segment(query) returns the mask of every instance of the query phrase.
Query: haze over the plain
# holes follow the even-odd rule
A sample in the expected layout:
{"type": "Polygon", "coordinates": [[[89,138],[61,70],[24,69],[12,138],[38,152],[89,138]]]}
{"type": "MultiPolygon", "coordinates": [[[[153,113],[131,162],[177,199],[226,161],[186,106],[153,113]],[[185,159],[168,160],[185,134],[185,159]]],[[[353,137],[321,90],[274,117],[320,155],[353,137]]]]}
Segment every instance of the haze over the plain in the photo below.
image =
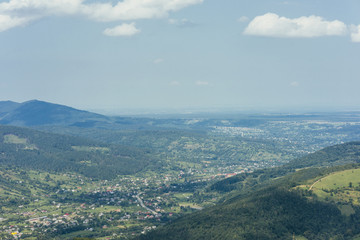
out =
{"type": "Polygon", "coordinates": [[[360,62],[360,2],[356,0],[335,1],[289,0],[222,1],[204,0],[173,0],[151,1],[129,0],[122,1],[76,0],[67,1],[45,0],[0,0],[0,100],[26,101],[30,99],[39,99],[86,109],[136,109],[187,108],[191,107],[202,108],[224,107],[237,108],[303,108],[326,109],[358,106],[360,102],[358,91],[360,87],[358,66],[360,62]]]}

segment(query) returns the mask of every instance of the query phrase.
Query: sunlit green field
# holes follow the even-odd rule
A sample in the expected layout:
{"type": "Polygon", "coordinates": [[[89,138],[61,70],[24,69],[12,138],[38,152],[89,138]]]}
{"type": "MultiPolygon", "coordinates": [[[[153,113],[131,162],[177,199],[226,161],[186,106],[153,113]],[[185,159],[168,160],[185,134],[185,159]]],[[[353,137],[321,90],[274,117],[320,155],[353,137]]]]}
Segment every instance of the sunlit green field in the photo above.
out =
{"type": "MultiPolygon", "coordinates": [[[[358,205],[360,204],[360,169],[351,169],[337,172],[336,172],[318,179],[314,179],[308,182],[308,186],[301,186],[310,190],[322,200],[332,200],[336,202],[350,203],[358,205]]],[[[344,212],[348,212],[345,208],[344,212]]]]}
{"type": "Polygon", "coordinates": [[[360,186],[360,169],[349,169],[351,170],[347,170],[339,172],[334,173],[328,176],[323,178],[313,186],[313,189],[329,189],[327,190],[334,189],[340,189],[345,187],[349,187],[350,182],[353,188],[359,186],[360,186]]]}

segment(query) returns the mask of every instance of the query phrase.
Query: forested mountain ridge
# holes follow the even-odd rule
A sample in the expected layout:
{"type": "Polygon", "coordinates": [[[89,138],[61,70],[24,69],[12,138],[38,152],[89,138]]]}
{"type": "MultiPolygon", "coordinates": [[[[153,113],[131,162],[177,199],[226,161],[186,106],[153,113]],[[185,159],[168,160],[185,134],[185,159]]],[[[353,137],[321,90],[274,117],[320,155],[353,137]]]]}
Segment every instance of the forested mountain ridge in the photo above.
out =
{"type": "Polygon", "coordinates": [[[286,166],[294,168],[316,167],[329,166],[333,166],[356,162],[360,162],[360,141],[353,141],[355,142],[350,142],[327,147],[314,153],[305,156],[294,160],[285,165],[286,166]]]}
{"type": "Polygon", "coordinates": [[[0,107],[2,114],[0,120],[0,124],[26,126],[49,125],[68,125],[73,124],[77,122],[90,121],[106,121],[109,119],[102,115],[72,108],[65,106],[36,100],[32,100],[23,103],[5,102],[1,102],[0,107]]]}
{"type": "MultiPolygon", "coordinates": [[[[358,233],[358,230],[356,221],[348,221],[346,217],[341,215],[340,210],[334,205],[317,201],[310,201],[306,198],[298,193],[279,188],[269,188],[259,192],[257,192],[248,197],[235,201],[204,210],[198,213],[189,215],[179,219],[172,223],[148,234],[140,236],[138,239],[144,240],[153,239],[177,239],[181,240],[192,239],[242,239],[246,240],[251,239],[290,239],[293,235],[306,237],[306,239],[350,239],[346,236],[352,236],[346,232],[358,233]]],[[[360,216],[358,211],[354,218],[360,216]]]]}
{"type": "Polygon", "coordinates": [[[20,104],[21,103],[17,103],[12,101],[0,101],[0,117],[1,117],[6,114],[12,111],[17,108],[20,104]]]}
{"type": "Polygon", "coordinates": [[[255,186],[257,184],[262,183],[270,179],[281,177],[300,169],[310,167],[325,167],[341,165],[352,163],[360,163],[360,142],[351,142],[332,146],[293,160],[279,167],[257,170],[252,173],[240,174],[230,178],[225,179],[214,184],[210,189],[222,192],[227,192],[255,186]]]}
{"type": "Polygon", "coordinates": [[[16,166],[25,169],[30,169],[54,172],[70,172],[79,173],[89,177],[104,179],[110,179],[122,174],[133,174],[143,169],[151,163],[152,157],[143,150],[136,148],[117,145],[103,144],[93,141],[70,136],[47,133],[25,128],[6,126],[0,126],[0,161],[2,166],[7,165],[16,166]]]}

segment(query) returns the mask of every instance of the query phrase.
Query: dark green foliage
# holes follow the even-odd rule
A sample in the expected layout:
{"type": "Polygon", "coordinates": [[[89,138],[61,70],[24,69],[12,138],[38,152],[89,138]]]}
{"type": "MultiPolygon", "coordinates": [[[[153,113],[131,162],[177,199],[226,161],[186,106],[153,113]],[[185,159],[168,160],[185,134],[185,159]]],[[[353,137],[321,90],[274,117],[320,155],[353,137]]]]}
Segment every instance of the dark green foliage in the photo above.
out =
{"type": "Polygon", "coordinates": [[[352,142],[328,147],[316,152],[290,162],[286,165],[294,169],[297,168],[311,167],[318,166],[318,167],[325,166],[332,166],[341,165],[349,163],[360,163],[360,142],[352,142]]]}
{"type": "Polygon", "coordinates": [[[145,235],[138,236],[138,240],[165,239],[276,239],[291,239],[293,235],[299,235],[311,239],[351,239],[360,232],[360,208],[353,206],[356,212],[349,217],[342,215],[335,203],[329,203],[318,201],[316,196],[310,191],[293,188],[308,180],[323,176],[333,172],[360,167],[359,161],[360,143],[354,142],[330,147],[305,157],[293,161],[282,167],[258,170],[252,173],[242,174],[221,181],[211,186],[209,190],[223,192],[235,190],[227,196],[223,203],[194,214],[188,215],[145,235]],[[337,165],[333,167],[312,168],[297,170],[302,167],[319,166],[330,166],[337,165]],[[346,165],[338,165],[341,163],[351,163],[346,165]]]}
{"type": "Polygon", "coordinates": [[[247,192],[241,192],[236,196],[214,207],[206,209],[200,212],[183,217],[172,223],[147,234],[136,239],[146,240],[155,239],[291,239],[293,234],[303,236],[309,239],[330,239],[330,237],[338,236],[338,239],[346,239],[359,233],[360,230],[358,222],[360,217],[358,208],[356,208],[357,213],[348,217],[343,216],[336,205],[318,201],[311,191],[295,190],[292,187],[308,179],[334,171],[354,167],[351,165],[344,167],[338,167],[330,169],[307,169],[299,171],[277,181],[273,182],[270,186],[258,185],[259,190],[247,192]]]}
{"type": "Polygon", "coordinates": [[[72,240],[92,240],[92,238],[84,238],[80,237],[82,238],[75,238],[72,240]]]}
{"type": "MultiPolygon", "coordinates": [[[[2,111],[7,111],[5,116],[0,120],[0,124],[8,124],[22,126],[27,126],[46,125],[50,124],[61,125],[67,125],[75,122],[82,121],[85,119],[89,120],[91,119],[99,121],[106,121],[107,117],[97,114],[79,110],[69,107],[65,106],[36,100],[25,102],[20,104],[18,103],[6,104],[2,111]]],[[[3,101],[1,106],[5,104],[3,101]]]]}
{"type": "Polygon", "coordinates": [[[0,101],[0,116],[2,116],[8,113],[9,112],[10,112],[17,108],[20,104],[20,103],[13,102],[11,101],[0,101]]]}
{"type": "Polygon", "coordinates": [[[235,137],[226,137],[209,134],[204,131],[174,130],[114,130],[91,128],[87,129],[72,127],[41,127],[40,129],[46,131],[76,135],[91,139],[108,143],[124,145],[148,150],[150,152],[158,155],[157,157],[165,160],[172,159],[170,160],[183,161],[202,164],[205,160],[213,165],[252,165],[255,161],[268,166],[275,165],[280,165],[286,162],[290,159],[294,159],[298,154],[287,150],[285,145],[280,144],[276,144],[272,141],[253,139],[247,139],[235,137]],[[263,156],[257,156],[258,152],[262,152],[263,156]],[[195,147],[187,147],[193,145],[195,147]]]}
{"type": "Polygon", "coordinates": [[[169,225],[165,226],[158,230],[137,238],[142,240],[155,239],[291,239],[292,235],[302,235],[310,239],[327,239],[338,234],[346,236],[348,230],[356,231],[356,223],[348,220],[342,215],[336,206],[327,204],[322,202],[310,201],[296,193],[280,188],[267,188],[251,195],[251,196],[231,201],[195,214],[190,215],[182,218],[169,225]]]}
{"type": "Polygon", "coordinates": [[[41,170],[53,172],[74,172],[82,174],[88,177],[102,179],[110,179],[122,174],[133,174],[143,169],[151,163],[151,156],[144,151],[136,148],[105,144],[100,144],[92,141],[74,137],[54,134],[45,133],[33,130],[22,128],[6,126],[0,126],[0,161],[1,165],[5,165],[18,166],[24,169],[28,169],[41,170]],[[30,149],[26,149],[25,145],[4,142],[4,136],[11,134],[24,139],[26,139],[29,145],[34,146],[30,149]],[[88,151],[74,150],[74,146],[87,147],[96,149],[105,147],[108,151],[95,150],[93,151],[88,151]]]}
{"type": "MultiPolygon", "coordinates": [[[[316,152],[300,158],[293,160],[286,164],[280,167],[256,170],[252,173],[242,174],[237,175],[231,178],[225,179],[216,183],[209,188],[219,192],[229,192],[235,190],[242,190],[253,186],[260,183],[263,183],[271,179],[281,177],[294,172],[298,169],[309,167],[322,167],[337,166],[345,164],[358,163],[360,162],[360,142],[352,142],[328,147],[316,152]]],[[[311,170],[316,172],[320,170],[311,170]]],[[[307,174],[311,174],[310,170],[307,174]]]]}

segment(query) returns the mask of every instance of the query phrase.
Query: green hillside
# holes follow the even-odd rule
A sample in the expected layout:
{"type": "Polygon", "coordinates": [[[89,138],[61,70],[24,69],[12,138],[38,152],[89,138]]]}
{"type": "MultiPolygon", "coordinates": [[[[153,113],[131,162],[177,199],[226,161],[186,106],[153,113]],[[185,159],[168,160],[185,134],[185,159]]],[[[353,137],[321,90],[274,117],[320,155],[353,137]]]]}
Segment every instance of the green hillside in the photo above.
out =
{"type": "MultiPolygon", "coordinates": [[[[53,132],[62,132],[66,134],[79,136],[91,139],[96,139],[103,142],[128,146],[132,146],[136,148],[146,149],[154,153],[158,153],[159,158],[170,160],[172,165],[183,161],[192,167],[192,163],[207,165],[202,167],[203,171],[207,166],[215,168],[232,167],[228,171],[236,172],[246,168],[262,168],[281,165],[297,157],[303,155],[290,148],[289,144],[286,144],[268,140],[256,139],[250,139],[238,137],[214,135],[203,131],[175,130],[174,129],[158,130],[117,130],[97,129],[93,128],[89,129],[85,129],[72,127],[45,127],[41,130],[53,132]]],[[[188,172],[189,168],[183,170],[188,172]]]]}
{"type": "Polygon", "coordinates": [[[284,176],[299,169],[310,167],[326,167],[360,162],[360,142],[351,142],[343,144],[328,147],[316,152],[294,160],[279,167],[257,170],[252,173],[240,174],[230,178],[225,179],[214,184],[210,189],[221,192],[229,192],[235,190],[242,190],[267,181],[268,180],[284,176]]]}
{"type": "Polygon", "coordinates": [[[1,117],[12,111],[17,108],[20,104],[21,103],[18,103],[10,101],[0,101],[0,117],[1,117]]]}
{"type": "Polygon", "coordinates": [[[258,192],[246,198],[213,208],[207,210],[181,219],[159,230],[144,236],[139,237],[139,239],[291,239],[292,235],[303,236],[309,239],[328,239],[337,235],[343,236],[348,231],[356,231],[356,224],[352,222],[347,224],[346,218],[341,213],[335,206],[315,201],[309,201],[305,198],[300,196],[296,193],[280,189],[267,189],[266,191],[258,192]]]}
{"type": "Polygon", "coordinates": [[[339,165],[356,162],[360,162],[360,142],[356,141],[357,142],[351,142],[327,147],[314,153],[310,154],[298,159],[289,162],[286,166],[290,168],[295,168],[293,169],[300,168],[311,167],[334,166],[339,165]]]}
{"type": "Polygon", "coordinates": [[[155,239],[293,239],[354,239],[359,233],[360,208],[358,203],[360,194],[359,179],[359,142],[354,142],[330,147],[291,162],[283,167],[259,170],[252,173],[244,174],[218,182],[208,189],[208,191],[231,192],[224,195],[224,202],[196,213],[185,216],[163,227],[137,238],[142,240],[155,239]],[[307,167],[300,170],[299,167],[307,167]],[[346,165],[338,165],[342,164],[351,163],[346,165]]]}
{"type": "Polygon", "coordinates": [[[33,100],[22,103],[6,102],[0,102],[0,124],[23,126],[51,125],[66,125],[73,124],[78,122],[89,121],[97,121],[104,122],[108,121],[108,118],[102,115],[80,110],[65,106],[36,100],[33,100]]]}
{"type": "Polygon", "coordinates": [[[82,138],[43,132],[25,128],[0,126],[0,217],[1,227],[6,230],[0,237],[10,236],[13,230],[29,238],[43,236],[37,239],[72,239],[76,237],[93,237],[99,239],[128,239],[145,232],[138,239],[293,239],[351,239],[359,234],[359,172],[358,168],[360,143],[355,142],[329,147],[310,155],[288,162],[284,166],[255,170],[261,167],[280,165],[293,157],[284,148],[269,141],[253,139],[231,138],[227,139],[222,136],[210,136],[203,132],[169,131],[113,131],[113,135],[107,135],[107,131],[97,131],[100,142],[110,136],[120,142],[134,147],[99,142],[82,138]],[[248,172],[227,178],[221,173],[240,171],[246,167],[248,172]],[[28,224],[35,218],[38,224],[34,226],[28,224]],[[233,165],[240,160],[244,165],[233,165]]]}
{"type": "MultiPolygon", "coordinates": [[[[351,209],[350,215],[342,208],[349,202],[331,201],[323,201],[316,194],[301,187],[297,187],[312,179],[329,174],[329,173],[341,169],[336,167],[331,169],[308,169],[297,172],[275,181],[269,186],[260,186],[259,190],[248,192],[240,192],[237,196],[230,199],[221,204],[181,218],[157,230],[141,236],[137,239],[145,240],[152,239],[290,239],[294,237],[300,239],[353,239],[360,231],[358,224],[360,217],[360,208],[356,205],[349,205],[351,209]]],[[[355,167],[351,165],[343,168],[350,168],[355,167]]],[[[353,169],[349,171],[358,171],[358,169],[353,169]]]]}
{"type": "Polygon", "coordinates": [[[305,190],[310,191],[319,199],[323,201],[337,203],[341,203],[338,208],[346,215],[350,215],[354,213],[354,210],[352,206],[360,206],[360,169],[356,168],[357,169],[352,168],[343,170],[329,173],[309,180],[302,185],[297,187],[297,188],[305,190]]]}
{"type": "Polygon", "coordinates": [[[111,179],[118,175],[133,174],[143,169],[151,163],[153,163],[151,156],[144,151],[137,148],[106,144],[100,144],[94,141],[69,136],[46,133],[24,128],[5,126],[0,126],[0,162],[2,166],[16,166],[22,169],[29,169],[53,172],[72,172],[82,174],[88,177],[102,179],[111,179]]]}

